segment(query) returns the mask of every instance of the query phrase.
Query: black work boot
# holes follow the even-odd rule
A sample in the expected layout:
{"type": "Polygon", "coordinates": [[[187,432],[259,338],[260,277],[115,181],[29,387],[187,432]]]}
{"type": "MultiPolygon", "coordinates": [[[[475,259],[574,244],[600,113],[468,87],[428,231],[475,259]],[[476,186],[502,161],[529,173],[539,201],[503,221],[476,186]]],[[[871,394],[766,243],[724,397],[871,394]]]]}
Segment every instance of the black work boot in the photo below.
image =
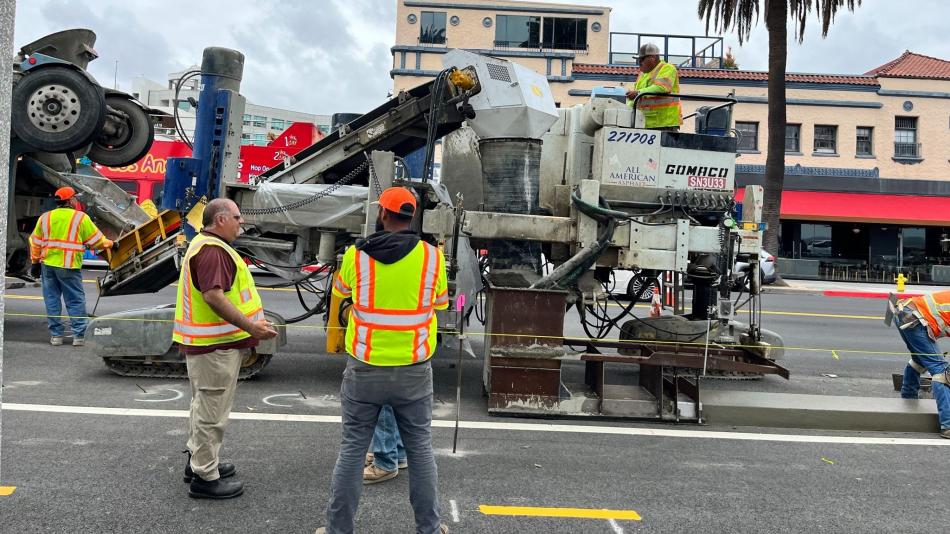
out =
{"type": "Polygon", "coordinates": [[[194,476],[189,487],[189,496],[193,498],[226,499],[233,498],[241,495],[244,490],[243,482],[235,480],[229,480],[219,479],[212,481],[206,481],[198,476],[194,476]]]}
{"type": "MultiPolygon", "coordinates": [[[[236,471],[234,464],[230,463],[218,463],[218,469],[220,478],[227,478],[233,476],[236,471]]],[[[191,453],[187,450],[181,452],[183,452],[187,454],[186,466],[184,472],[183,481],[187,483],[192,482],[193,478],[197,478],[194,473],[190,465],[191,453]]]]}

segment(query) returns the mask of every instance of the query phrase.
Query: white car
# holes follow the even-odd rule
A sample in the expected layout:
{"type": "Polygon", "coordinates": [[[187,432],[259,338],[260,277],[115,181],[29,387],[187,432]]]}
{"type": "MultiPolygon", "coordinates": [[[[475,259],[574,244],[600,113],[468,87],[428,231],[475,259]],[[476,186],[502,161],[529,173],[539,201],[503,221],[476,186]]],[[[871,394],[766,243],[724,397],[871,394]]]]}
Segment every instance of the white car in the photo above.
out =
{"type": "MultiPolygon", "coordinates": [[[[607,287],[611,294],[624,296],[630,300],[638,293],[642,286],[643,282],[636,275],[639,271],[624,270],[614,269],[611,274],[611,280],[607,287]]],[[[658,289],[651,279],[649,287],[641,294],[640,300],[648,302],[652,300],[654,294],[658,289]]]]}

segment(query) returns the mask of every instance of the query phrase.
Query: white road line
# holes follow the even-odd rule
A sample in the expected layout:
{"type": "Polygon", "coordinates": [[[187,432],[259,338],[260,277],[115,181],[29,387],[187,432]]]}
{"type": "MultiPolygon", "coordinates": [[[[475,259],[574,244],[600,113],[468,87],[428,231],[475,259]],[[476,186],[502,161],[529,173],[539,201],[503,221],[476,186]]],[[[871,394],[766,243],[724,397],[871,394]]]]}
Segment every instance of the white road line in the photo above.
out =
{"type": "Polygon", "coordinates": [[[459,523],[460,519],[459,512],[456,500],[450,500],[451,512],[452,519],[454,523],[459,523]]]}
{"type": "MultiPolygon", "coordinates": [[[[619,435],[646,437],[688,438],[798,443],[922,446],[941,447],[950,446],[950,441],[937,438],[909,438],[749,433],[663,428],[622,427],[531,423],[461,421],[460,428],[499,431],[547,432],[584,434],[619,435]]],[[[31,404],[3,403],[2,410],[73,414],[150,417],[188,417],[188,410],[167,410],[31,404]]],[[[341,416],[268,413],[231,412],[230,419],[261,421],[325,423],[341,423],[341,416]]],[[[436,428],[454,428],[454,420],[432,420],[432,426],[436,428]]]]}
{"type": "Polygon", "coordinates": [[[616,534],[624,534],[623,530],[617,522],[616,520],[612,519],[608,519],[608,521],[610,525],[615,533],[616,534]]]}

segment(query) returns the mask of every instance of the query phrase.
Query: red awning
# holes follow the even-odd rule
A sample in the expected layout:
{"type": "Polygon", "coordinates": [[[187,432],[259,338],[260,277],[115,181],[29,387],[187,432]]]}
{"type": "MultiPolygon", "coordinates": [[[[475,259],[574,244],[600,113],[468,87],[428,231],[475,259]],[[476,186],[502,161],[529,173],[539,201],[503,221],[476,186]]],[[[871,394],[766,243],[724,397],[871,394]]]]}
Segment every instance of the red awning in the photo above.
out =
{"type": "MultiPolygon", "coordinates": [[[[896,195],[861,193],[818,192],[806,191],[783,191],[780,218],[787,219],[818,221],[851,222],[935,226],[950,226],[950,197],[896,195]]],[[[744,187],[736,192],[736,200],[741,202],[744,195],[744,187]]]]}

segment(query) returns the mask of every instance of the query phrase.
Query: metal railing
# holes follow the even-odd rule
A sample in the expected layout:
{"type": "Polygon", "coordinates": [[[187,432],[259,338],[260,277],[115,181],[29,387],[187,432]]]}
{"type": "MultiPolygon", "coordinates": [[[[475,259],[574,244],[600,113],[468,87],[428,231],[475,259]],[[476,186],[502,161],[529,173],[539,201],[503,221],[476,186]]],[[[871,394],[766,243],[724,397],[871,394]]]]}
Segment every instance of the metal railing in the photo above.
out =
{"type": "Polygon", "coordinates": [[[553,43],[553,45],[549,43],[535,43],[520,41],[494,40],[493,43],[493,49],[505,50],[509,49],[530,50],[544,51],[567,50],[586,54],[589,50],[589,45],[586,43],[553,43]]]}
{"type": "Polygon", "coordinates": [[[922,152],[920,143],[894,142],[894,158],[902,158],[913,159],[920,158],[922,152]]]}
{"type": "Polygon", "coordinates": [[[656,44],[662,51],[661,57],[664,61],[675,64],[679,67],[704,68],[723,68],[724,56],[723,37],[717,37],[682,35],[616,32],[610,32],[609,64],[639,64],[639,49],[641,45],[650,42],[656,44]],[[626,51],[632,48],[632,52],[626,51]]]}

